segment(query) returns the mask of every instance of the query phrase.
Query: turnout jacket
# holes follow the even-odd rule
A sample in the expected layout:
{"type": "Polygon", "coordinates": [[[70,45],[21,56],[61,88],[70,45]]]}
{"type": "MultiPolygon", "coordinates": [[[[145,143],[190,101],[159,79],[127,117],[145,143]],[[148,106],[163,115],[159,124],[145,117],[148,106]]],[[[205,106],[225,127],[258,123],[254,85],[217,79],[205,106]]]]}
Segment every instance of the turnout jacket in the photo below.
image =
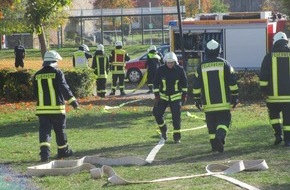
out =
{"type": "Polygon", "coordinates": [[[162,55],[157,52],[150,52],[147,54],[147,58],[146,65],[149,71],[154,71],[152,72],[156,71],[157,68],[162,64],[163,64],[162,57],[162,55]]]}
{"type": "Polygon", "coordinates": [[[230,64],[226,60],[219,57],[213,57],[203,61],[197,69],[196,76],[193,89],[194,98],[197,99],[201,98],[203,102],[204,112],[216,111],[225,110],[230,110],[230,99],[231,95],[238,95],[238,89],[236,77],[234,73],[234,70],[230,64]]]}
{"type": "Polygon", "coordinates": [[[121,49],[116,49],[112,51],[110,57],[109,56],[109,61],[111,64],[111,68],[112,74],[125,74],[125,69],[126,61],[129,61],[130,59],[130,58],[126,52],[125,50],[121,49]]]}
{"type": "Polygon", "coordinates": [[[181,100],[182,96],[183,95],[187,95],[187,86],[188,88],[187,78],[184,70],[182,66],[178,65],[175,64],[173,68],[169,69],[166,64],[161,66],[157,69],[157,70],[153,84],[155,97],[160,95],[160,99],[167,101],[170,101],[181,100]]]}
{"type": "Polygon", "coordinates": [[[274,46],[272,52],[266,54],[262,62],[260,73],[260,85],[261,89],[267,97],[266,98],[266,102],[273,103],[286,102],[290,102],[290,50],[287,46],[286,40],[284,45],[283,39],[281,42],[277,41],[274,46]]]}
{"type": "Polygon", "coordinates": [[[69,104],[76,100],[71,91],[65,79],[64,75],[62,71],[56,68],[49,66],[45,66],[36,73],[33,78],[34,95],[37,97],[36,115],[43,114],[65,114],[65,100],[67,100],[69,104]]]}
{"type": "Polygon", "coordinates": [[[99,77],[97,78],[107,78],[107,77],[109,70],[109,61],[106,55],[101,51],[96,51],[94,56],[93,58],[92,65],[92,69],[94,69],[94,73],[99,77]]]}

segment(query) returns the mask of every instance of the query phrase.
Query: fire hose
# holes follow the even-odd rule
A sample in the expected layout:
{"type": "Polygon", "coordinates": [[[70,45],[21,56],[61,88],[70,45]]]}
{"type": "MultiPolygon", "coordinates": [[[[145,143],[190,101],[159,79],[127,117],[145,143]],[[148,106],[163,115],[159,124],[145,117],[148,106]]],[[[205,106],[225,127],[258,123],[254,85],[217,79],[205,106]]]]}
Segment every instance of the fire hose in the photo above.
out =
{"type": "MultiPolygon", "coordinates": [[[[165,144],[165,140],[161,139],[153,148],[148,155],[146,159],[138,158],[140,157],[131,156],[116,158],[108,158],[96,156],[86,156],[80,159],[76,160],[58,160],[52,161],[46,164],[28,167],[27,170],[27,176],[58,176],[60,175],[67,176],[72,174],[81,172],[83,170],[90,171],[91,178],[98,179],[106,176],[109,183],[113,185],[117,185],[151,183],[163,182],[168,181],[200,177],[211,176],[226,180],[236,185],[249,190],[259,190],[257,188],[233,178],[225,175],[238,173],[244,171],[256,171],[269,169],[265,160],[248,160],[230,161],[225,164],[208,164],[206,167],[206,173],[186,176],[172,177],[157,179],[153,180],[135,181],[130,181],[123,178],[117,175],[117,174],[111,166],[126,165],[136,165],[140,166],[153,163],[155,157],[159,151],[165,144]],[[98,168],[94,165],[102,165],[102,168],[98,168]]],[[[206,127],[204,126],[193,128],[194,129],[200,129],[206,127]]]]}

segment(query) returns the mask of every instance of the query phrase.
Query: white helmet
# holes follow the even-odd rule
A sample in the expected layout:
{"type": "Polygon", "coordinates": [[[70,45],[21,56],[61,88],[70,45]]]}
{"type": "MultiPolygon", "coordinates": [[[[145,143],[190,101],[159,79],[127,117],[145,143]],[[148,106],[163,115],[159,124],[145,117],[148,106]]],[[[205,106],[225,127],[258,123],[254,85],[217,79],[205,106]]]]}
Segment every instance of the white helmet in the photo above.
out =
{"type": "Polygon", "coordinates": [[[115,45],[116,47],[119,46],[123,46],[123,45],[122,41],[116,41],[115,45]]]}
{"type": "Polygon", "coordinates": [[[82,50],[88,52],[90,51],[88,46],[86,44],[82,44],[79,48],[79,50],[82,50]]]}
{"type": "Polygon", "coordinates": [[[48,61],[53,62],[53,61],[57,62],[58,60],[62,60],[62,58],[59,54],[59,53],[54,50],[49,50],[51,51],[47,51],[44,56],[44,61],[48,61]]]}
{"type": "Polygon", "coordinates": [[[211,40],[206,44],[206,48],[209,50],[217,50],[215,49],[219,48],[219,43],[217,42],[213,39],[211,40]]]}
{"type": "Polygon", "coordinates": [[[220,44],[216,41],[213,39],[209,41],[206,45],[206,47],[205,52],[207,56],[218,56],[221,52],[220,44]]]}
{"type": "Polygon", "coordinates": [[[155,45],[151,45],[148,49],[148,53],[150,51],[156,51],[157,49],[155,45]]]}
{"type": "Polygon", "coordinates": [[[164,62],[166,63],[169,62],[176,62],[174,63],[179,64],[178,61],[176,54],[173,52],[167,52],[169,53],[165,54],[164,58],[164,62]]]}
{"type": "Polygon", "coordinates": [[[95,50],[100,51],[104,51],[104,46],[102,44],[98,44],[97,47],[97,49],[95,50]]]}
{"type": "Polygon", "coordinates": [[[285,33],[281,32],[279,32],[275,34],[273,38],[273,45],[279,40],[284,40],[288,41],[288,39],[285,33]]]}

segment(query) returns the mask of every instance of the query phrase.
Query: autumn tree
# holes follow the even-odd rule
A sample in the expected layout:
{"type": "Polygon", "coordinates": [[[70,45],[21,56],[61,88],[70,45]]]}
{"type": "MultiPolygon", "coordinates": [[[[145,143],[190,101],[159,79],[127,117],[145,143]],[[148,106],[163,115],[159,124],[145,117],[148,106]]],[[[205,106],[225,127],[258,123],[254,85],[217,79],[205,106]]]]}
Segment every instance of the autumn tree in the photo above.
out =
{"type": "Polygon", "coordinates": [[[72,0],[27,0],[25,18],[26,18],[28,22],[30,27],[35,31],[37,35],[39,40],[42,58],[47,50],[47,45],[45,31],[46,27],[49,23],[52,24],[56,24],[60,20],[56,18],[60,18],[64,16],[64,8],[65,8],[70,5],[72,0]],[[56,21],[54,22],[56,23],[49,22],[52,20],[56,21]]]}
{"type": "Polygon", "coordinates": [[[3,12],[7,9],[13,8],[14,0],[1,0],[0,3],[0,19],[4,18],[3,17],[3,12]]]}

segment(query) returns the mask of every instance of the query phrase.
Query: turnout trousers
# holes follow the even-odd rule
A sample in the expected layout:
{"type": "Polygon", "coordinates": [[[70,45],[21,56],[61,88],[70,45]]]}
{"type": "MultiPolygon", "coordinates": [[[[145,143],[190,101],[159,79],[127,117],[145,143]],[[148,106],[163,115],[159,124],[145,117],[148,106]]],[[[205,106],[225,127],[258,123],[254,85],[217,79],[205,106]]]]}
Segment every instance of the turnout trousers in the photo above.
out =
{"type": "Polygon", "coordinates": [[[106,91],[106,78],[98,78],[96,82],[97,84],[97,95],[101,97],[105,97],[106,91]]]}
{"type": "Polygon", "coordinates": [[[45,114],[41,115],[38,115],[39,119],[39,124],[40,124],[39,128],[39,132],[40,152],[40,156],[43,158],[48,158],[50,155],[50,150],[51,132],[52,127],[53,129],[56,137],[56,141],[58,148],[58,153],[66,152],[68,148],[67,141],[67,136],[65,132],[66,124],[66,115],[60,114],[45,114]]]}
{"type": "Polygon", "coordinates": [[[229,128],[231,123],[231,115],[230,110],[225,110],[221,111],[217,111],[209,112],[205,112],[206,122],[208,130],[210,142],[213,149],[215,141],[213,141],[217,138],[221,139],[223,144],[225,143],[225,139],[229,128]]]}
{"type": "Polygon", "coordinates": [[[119,79],[119,87],[120,91],[124,91],[124,83],[125,75],[123,74],[112,74],[112,91],[115,92],[117,88],[117,82],[119,79]]]}
{"type": "Polygon", "coordinates": [[[181,111],[180,100],[171,101],[159,100],[153,109],[153,114],[158,125],[162,133],[166,132],[167,130],[167,126],[164,119],[164,114],[167,107],[169,106],[172,114],[173,127],[174,127],[173,135],[173,139],[176,141],[180,140],[181,138],[180,127],[181,129],[181,111]]]}
{"type": "Polygon", "coordinates": [[[290,141],[290,103],[267,103],[268,113],[270,121],[270,123],[275,133],[275,135],[282,135],[282,131],[283,131],[284,137],[284,141],[285,143],[289,143],[290,141]],[[281,118],[280,113],[282,113],[282,121],[281,118]]]}

